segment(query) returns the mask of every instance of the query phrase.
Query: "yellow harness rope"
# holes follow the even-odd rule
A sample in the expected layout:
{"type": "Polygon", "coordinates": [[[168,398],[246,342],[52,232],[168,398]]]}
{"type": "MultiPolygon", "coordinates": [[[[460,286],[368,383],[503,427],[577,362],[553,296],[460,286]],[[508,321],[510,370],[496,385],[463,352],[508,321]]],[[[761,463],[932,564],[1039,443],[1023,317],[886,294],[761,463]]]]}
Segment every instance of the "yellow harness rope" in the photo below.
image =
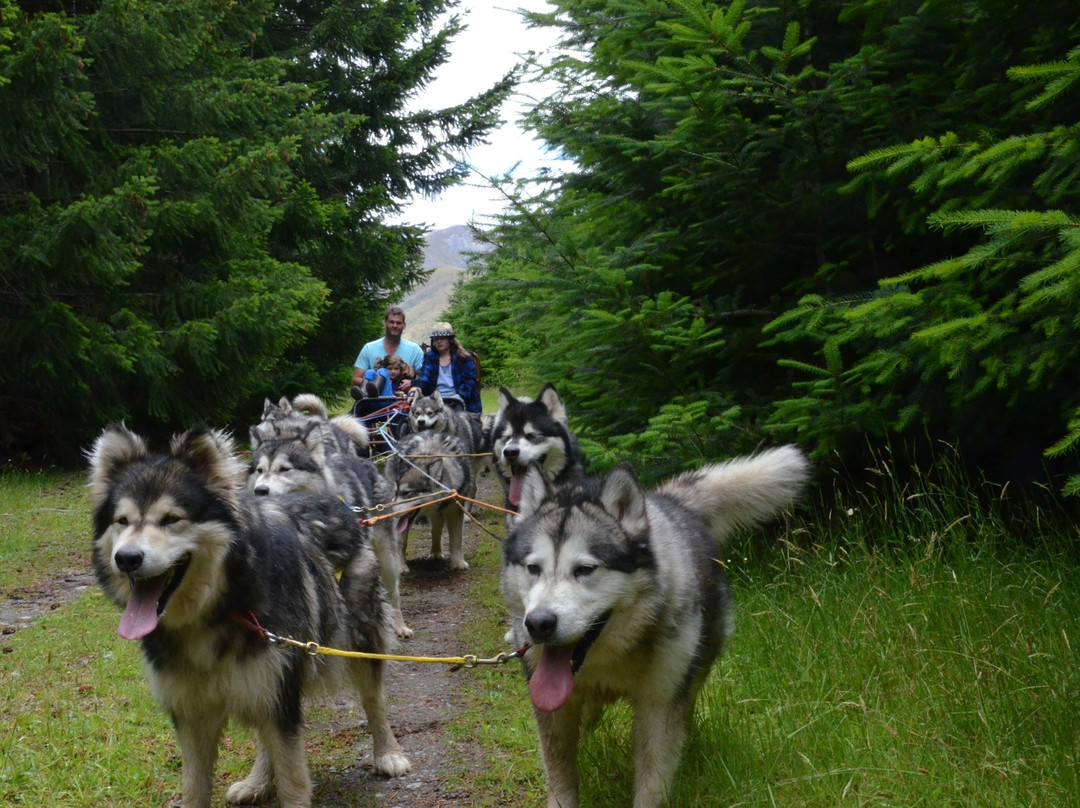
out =
{"type": "Polygon", "coordinates": [[[314,642],[303,643],[290,638],[281,638],[266,631],[266,639],[273,645],[301,648],[309,655],[327,655],[348,658],[444,664],[473,668],[482,665],[497,665],[518,657],[524,651],[504,652],[492,658],[480,658],[475,655],[469,655],[453,657],[433,657],[375,653],[355,651],[348,651],[321,646],[314,642]]]}

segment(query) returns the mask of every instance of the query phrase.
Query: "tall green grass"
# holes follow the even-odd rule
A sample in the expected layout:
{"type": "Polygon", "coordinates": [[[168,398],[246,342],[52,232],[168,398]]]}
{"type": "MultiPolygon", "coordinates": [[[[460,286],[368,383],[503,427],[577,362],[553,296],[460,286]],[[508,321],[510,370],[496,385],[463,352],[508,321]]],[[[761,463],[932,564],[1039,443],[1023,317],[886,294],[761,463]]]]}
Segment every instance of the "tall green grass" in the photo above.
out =
{"type": "Polygon", "coordinates": [[[954,547],[908,558],[869,553],[841,554],[787,547],[772,569],[735,573],[735,590],[741,597],[741,626],[727,654],[712,676],[699,709],[699,733],[684,768],[678,804],[698,804],[707,793],[738,804],[819,805],[1065,805],[1077,791],[1078,714],[1071,708],[1080,680],[1072,644],[1080,590],[1075,566],[1064,557],[1034,559],[1022,553],[981,553],[970,547],[954,547]]]}
{"type": "Polygon", "coordinates": [[[53,576],[59,568],[84,568],[89,549],[88,494],[85,475],[55,472],[28,473],[5,468],[0,473],[0,561],[0,594],[35,585],[53,576]]]}
{"type": "MultiPolygon", "coordinates": [[[[1080,639],[1080,578],[1075,529],[1060,512],[1009,500],[1009,492],[970,483],[950,461],[919,471],[912,482],[900,483],[885,458],[854,497],[831,491],[820,496],[769,543],[741,536],[723,557],[737,602],[736,632],[703,691],[671,806],[1057,806],[1077,804],[1080,791],[1080,663],[1074,646],[1080,639]]],[[[171,729],[149,694],[137,649],[115,636],[116,610],[94,591],[0,642],[0,804],[82,807],[159,805],[179,793],[179,763],[171,729]]],[[[462,671],[459,681],[470,708],[449,726],[447,739],[478,739],[488,751],[489,764],[456,777],[475,806],[543,806],[544,785],[526,690],[516,662],[505,667],[462,671]]],[[[30,576],[44,576],[86,553],[90,529],[81,478],[8,475],[0,488],[4,530],[1,570],[16,562],[30,576]]],[[[632,800],[628,709],[611,709],[581,750],[584,805],[625,807],[632,800]]],[[[486,652],[499,648],[507,621],[498,591],[499,547],[492,539],[470,557],[473,608],[460,645],[486,652]]],[[[245,773],[254,752],[248,735],[232,732],[217,769],[220,785],[245,773]]],[[[498,533],[501,516],[485,520],[498,533]]]]}
{"type": "MultiPolygon", "coordinates": [[[[4,652],[0,659],[0,805],[49,806],[53,808],[127,807],[163,805],[180,791],[179,754],[168,718],[154,702],[147,686],[139,647],[116,636],[117,609],[95,590],[3,640],[4,652]]],[[[229,742],[223,747],[218,767],[219,784],[244,776],[255,751],[249,734],[230,730],[229,742]]]]}
{"type": "MultiPolygon", "coordinates": [[[[854,499],[829,491],[809,513],[792,521],[777,544],[736,540],[722,561],[731,578],[737,604],[735,635],[704,689],[671,803],[674,808],[709,805],[812,806],[981,806],[1078,804],[1080,769],[1080,659],[1072,645],[1080,641],[1080,578],[1074,546],[1076,531],[1061,515],[1030,504],[1008,502],[1008,492],[970,483],[947,457],[901,484],[884,458],[854,499]]],[[[474,688],[475,717],[468,729],[483,734],[498,761],[527,761],[501,770],[507,777],[491,784],[490,806],[525,789],[524,805],[542,805],[535,738],[520,731],[528,712],[524,683],[512,684],[500,670],[474,688]]],[[[620,706],[610,710],[585,743],[581,756],[584,805],[630,805],[632,785],[629,709],[620,706]]],[[[497,609],[496,581],[477,582],[497,609]]]]}

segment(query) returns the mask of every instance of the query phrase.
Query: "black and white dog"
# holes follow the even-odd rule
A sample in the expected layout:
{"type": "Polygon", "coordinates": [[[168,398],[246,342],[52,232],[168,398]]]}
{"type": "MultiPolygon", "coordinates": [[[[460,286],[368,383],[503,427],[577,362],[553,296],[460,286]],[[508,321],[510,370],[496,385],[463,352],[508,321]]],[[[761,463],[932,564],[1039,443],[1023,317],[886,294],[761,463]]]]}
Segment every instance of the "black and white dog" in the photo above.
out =
{"type": "Polygon", "coordinates": [[[508,639],[515,648],[528,647],[523,657],[549,787],[548,808],[575,808],[578,803],[578,747],[582,732],[598,719],[607,703],[627,699],[633,711],[634,808],[655,808],[664,802],[671,788],[698,693],[733,627],[731,594],[718,559],[722,545],[736,530],[760,524],[796,502],[808,478],[809,464],[797,447],[786,446],[688,472],[646,492],[629,463],[618,466],[606,476],[554,486],[535,464],[526,473],[518,516],[504,545],[501,588],[513,622],[508,639]]]}
{"type": "Polygon", "coordinates": [[[141,644],[153,694],[173,720],[182,757],[182,805],[186,808],[210,808],[217,747],[229,718],[254,728],[259,745],[251,774],[229,788],[225,798],[229,803],[262,804],[274,798],[290,808],[311,806],[311,789],[302,730],[301,696],[313,686],[348,681],[359,692],[374,744],[374,771],[391,777],[406,774],[411,767],[393,734],[386,714],[382,660],[311,656],[302,649],[277,648],[251,626],[261,626],[276,635],[336,648],[378,653],[392,651],[394,636],[391,614],[368,535],[349,508],[334,497],[304,494],[256,497],[245,486],[247,475],[230,436],[201,426],[174,437],[166,454],[151,453],[143,439],[122,426],[109,426],[88,453],[93,504],[93,563],[98,583],[123,612],[117,633],[141,644]]]}
{"type": "Polygon", "coordinates": [[[564,403],[551,383],[545,385],[536,399],[517,398],[505,387],[500,388],[498,400],[499,406],[491,427],[490,442],[496,472],[507,494],[507,506],[516,511],[520,505],[523,481],[530,464],[537,464],[549,480],[556,483],[563,483],[580,477],[583,473],[583,461],[576,438],[570,432],[564,403]]]}

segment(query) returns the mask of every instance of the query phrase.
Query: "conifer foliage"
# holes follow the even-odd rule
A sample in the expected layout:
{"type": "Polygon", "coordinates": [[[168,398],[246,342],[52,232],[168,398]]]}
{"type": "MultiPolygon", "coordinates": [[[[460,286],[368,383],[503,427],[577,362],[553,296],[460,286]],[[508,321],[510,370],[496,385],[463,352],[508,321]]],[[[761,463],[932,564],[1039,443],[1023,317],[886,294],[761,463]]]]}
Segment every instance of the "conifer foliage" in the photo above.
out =
{"type": "Polygon", "coordinates": [[[407,104],[443,61],[459,22],[438,23],[449,2],[319,0],[303,3],[218,0],[102,0],[72,3],[0,1],[0,376],[0,452],[70,457],[109,419],[129,419],[148,431],[168,432],[201,419],[220,424],[248,424],[265,396],[298,391],[341,392],[359,344],[378,326],[385,301],[422,278],[420,229],[381,223],[414,193],[432,193],[459,178],[443,158],[478,142],[493,125],[510,79],[468,103],[444,110],[410,110],[407,104]]]}
{"type": "Polygon", "coordinates": [[[799,440],[819,456],[858,461],[870,438],[961,440],[969,459],[988,463],[996,454],[1002,473],[1031,476],[1044,448],[1064,434],[1061,414],[1076,406],[1062,392],[1074,388],[1072,352],[1058,353],[1058,343],[1074,343],[1067,296],[1074,183],[1075,99],[1067,54],[1080,43],[1080,18],[1073,3],[838,0],[788,3],[615,0],[583,3],[555,0],[553,13],[531,18],[562,33],[564,48],[540,73],[557,87],[533,109],[531,122],[546,141],[577,164],[567,175],[522,182],[513,190],[519,204],[490,230],[495,250],[458,294],[455,322],[482,351],[488,339],[509,357],[506,322],[527,324],[538,372],[564,389],[580,430],[602,447],[631,447],[658,472],[768,440],[799,440]],[[642,442],[679,422],[677,412],[692,413],[702,436],[649,452],[642,442]],[[504,305],[501,323],[473,311],[479,299],[504,305]]]}
{"type": "MultiPolygon", "coordinates": [[[[1076,146],[1080,133],[1080,47],[1061,60],[1008,70],[1011,79],[1033,85],[1020,120],[1054,106],[1063,113],[1058,123],[1024,133],[963,138],[952,132],[870,152],[850,163],[853,172],[904,177],[916,196],[932,189],[944,202],[927,220],[936,231],[972,234],[969,249],[881,281],[872,298],[855,302],[810,295],[769,327],[782,340],[808,340],[819,346],[822,364],[792,366],[802,375],[795,387],[801,395],[780,403],[773,421],[828,447],[860,427],[876,434],[922,431],[962,440],[968,456],[1014,480],[1040,477],[1041,455],[1068,470],[1077,464],[1054,462],[1075,452],[1080,444],[1080,322],[1077,312],[1080,289],[1080,154],[1076,146]]],[[[1068,493],[1080,492],[1080,479],[1074,474],[1063,486],[1068,493]]]]}

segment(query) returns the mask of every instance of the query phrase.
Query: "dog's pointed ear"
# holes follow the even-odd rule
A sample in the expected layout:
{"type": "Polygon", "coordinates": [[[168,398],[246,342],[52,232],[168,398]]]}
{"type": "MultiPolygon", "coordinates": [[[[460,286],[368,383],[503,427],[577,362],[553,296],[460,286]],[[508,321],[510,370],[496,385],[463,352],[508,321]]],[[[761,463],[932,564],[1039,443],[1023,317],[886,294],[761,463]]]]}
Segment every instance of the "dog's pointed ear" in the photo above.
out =
{"type": "Polygon", "coordinates": [[[523,519],[536,511],[546,499],[554,495],[555,491],[553,485],[536,462],[529,465],[522,482],[522,489],[517,519],[523,519]]]}
{"type": "Polygon", "coordinates": [[[547,410],[553,419],[563,424],[567,424],[568,419],[564,403],[552,383],[547,383],[539,395],[538,400],[547,410]]]}
{"type": "Polygon", "coordinates": [[[501,386],[498,393],[498,412],[500,413],[513,404],[517,400],[505,386],[501,386]]]}
{"type": "Polygon", "coordinates": [[[109,424],[86,453],[90,468],[90,488],[95,502],[100,503],[107,498],[109,488],[120,468],[147,457],[148,450],[145,441],[121,424],[109,424]]]}
{"type": "Polygon", "coordinates": [[[443,402],[443,399],[439,390],[437,388],[433,394],[432,398],[436,401],[439,406],[442,406],[443,402]]]}
{"type": "Polygon", "coordinates": [[[321,423],[317,421],[311,421],[300,435],[300,440],[315,457],[319,459],[324,459],[325,455],[325,437],[321,423]]]}
{"type": "Polygon", "coordinates": [[[173,437],[170,443],[170,450],[173,457],[203,477],[209,486],[219,493],[222,498],[238,507],[235,501],[235,493],[244,487],[248,471],[236,455],[234,442],[228,434],[219,430],[212,430],[203,423],[173,437]]]}
{"type": "Polygon", "coordinates": [[[648,531],[648,519],[646,510],[645,493],[632,467],[627,463],[621,463],[606,476],[603,482],[600,498],[605,511],[617,521],[626,533],[632,536],[640,535],[648,531]]]}

